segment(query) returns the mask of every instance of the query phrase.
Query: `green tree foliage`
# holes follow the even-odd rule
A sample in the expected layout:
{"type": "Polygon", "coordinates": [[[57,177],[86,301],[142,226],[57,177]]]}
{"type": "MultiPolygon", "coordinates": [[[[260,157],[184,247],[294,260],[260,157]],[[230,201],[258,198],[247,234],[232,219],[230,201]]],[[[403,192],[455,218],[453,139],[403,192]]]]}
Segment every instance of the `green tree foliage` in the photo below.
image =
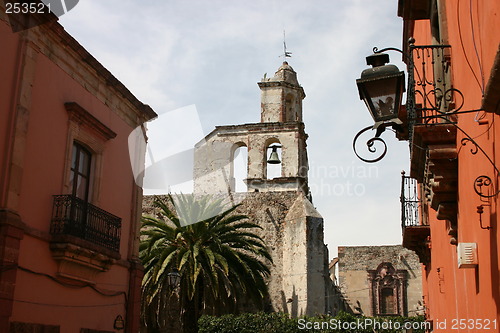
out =
{"type": "Polygon", "coordinates": [[[369,317],[357,316],[341,312],[337,316],[333,317],[324,315],[313,317],[290,318],[289,315],[282,313],[261,313],[237,315],[225,315],[217,317],[204,315],[199,320],[199,333],[401,333],[406,332],[421,333],[425,333],[425,321],[423,317],[404,317],[398,316],[376,317],[369,317]]]}
{"type": "Polygon", "coordinates": [[[236,206],[224,211],[221,200],[214,200],[208,196],[181,195],[175,197],[170,195],[165,199],[156,196],[153,204],[159,211],[157,217],[143,216],[141,234],[140,257],[145,268],[145,274],[142,286],[143,297],[142,302],[143,322],[152,331],[161,329],[169,319],[167,309],[172,300],[173,289],[168,285],[168,273],[178,269],[181,276],[178,294],[184,331],[191,332],[196,331],[197,321],[201,313],[217,314],[234,312],[241,298],[252,299],[255,305],[262,306],[264,300],[268,295],[265,279],[270,273],[268,266],[272,259],[261,238],[252,231],[260,226],[249,221],[246,216],[235,214],[236,206]]]}

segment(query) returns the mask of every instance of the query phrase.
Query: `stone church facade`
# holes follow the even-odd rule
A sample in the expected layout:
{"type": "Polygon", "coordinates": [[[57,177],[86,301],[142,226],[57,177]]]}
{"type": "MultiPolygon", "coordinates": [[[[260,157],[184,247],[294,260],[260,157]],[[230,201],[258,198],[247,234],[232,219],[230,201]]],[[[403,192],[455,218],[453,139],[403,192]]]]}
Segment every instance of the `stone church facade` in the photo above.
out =
{"type": "MultiPolygon", "coordinates": [[[[384,316],[389,315],[414,316],[423,314],[422,281],[422,269],[417,255],[412,251],[404,248],[400,245],[388,245],[384,246],[344,246],[338,247],[338,257],[331,262],[338,265],[338,287],[340,294],[335,296],[342,298],[341,306],[337,310],[341,310],[355,314],[360,314],[368,316],[384,316]]],[[[332,274],[336,268],[331,265],[332,274]]]]}
{"type": "MultiPolygon", "coordinates": [[[[329,299],[327,286],[330,282],[328,267],[328,251],[323,239],[323,218],[316,210],[311,202],[308,184],[308,163],[306,145],[307,136],[302,118],[302,101],[305,96],[303,88],[299,85],[296,72],[285,61],[272,78],[264,78],[258,84],[261,90],[261,121],[257,123],[225,126],[218,126],[196,145],[194,155],[194,194],[208,194],[216,196],[226,196],[232,204],[240,203],[237,212],[248,216],[251,221],[263,228],[257,231],[264,240],[273,259],[269,281],[270,301],[266,310],[285,312],[295,316],[327,313],[329,299]],[[245,147],[248,151],[246,179],[247,192],[235,192],[234,160],[235,153],[239,147],[245,147]],[[272,150],[277,152],[280,159],[281,172],[278,177],[271,178],[268,174],[268,155],[272,150]]],[[[152,198],[145,198],[145,212],[149,203],[152,198]]]]}

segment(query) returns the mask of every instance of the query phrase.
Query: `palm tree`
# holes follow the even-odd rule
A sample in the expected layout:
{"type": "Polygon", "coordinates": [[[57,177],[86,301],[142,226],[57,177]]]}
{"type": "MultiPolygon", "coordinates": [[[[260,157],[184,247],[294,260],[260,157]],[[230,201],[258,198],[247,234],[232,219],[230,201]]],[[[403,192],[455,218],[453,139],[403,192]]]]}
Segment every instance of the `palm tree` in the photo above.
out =
{"type": "Polygon", "coordinates": [[[142,287],[143,295],[143,321],[149,328],[161,328],[166,322],[166,311],[173,290],[168,286],[168,273],[177,270],[181,276],[179,299],[181,306],[181,320],[185,332],[196,332],[198,319],[202,312],[216,314],[234,311],[241,298],[252,299],[255,305],[262,307],[264,300],[268,295],[265,279],[270,273],[267,264],[273,262],[262,239],[252,231],[261,227],[249,221],[246,216],[234,214],[236,206],[226,210],[221,209],[223,200],[212,200],[207,196],[199,198],[192,195],[182,195],[175,197],[168,195],[166,199],[155,197],[153,205],[159,209],[158,217],[143,217],[143,227],[141,233],[140,256],[145,268],[145,274],[142,287]]]}

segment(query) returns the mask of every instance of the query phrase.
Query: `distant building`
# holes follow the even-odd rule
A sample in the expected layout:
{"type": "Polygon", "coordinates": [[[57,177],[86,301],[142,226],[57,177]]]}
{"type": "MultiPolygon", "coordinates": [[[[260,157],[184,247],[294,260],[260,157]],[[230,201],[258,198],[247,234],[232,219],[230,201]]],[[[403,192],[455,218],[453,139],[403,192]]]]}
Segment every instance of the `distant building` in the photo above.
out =
{"type": "MultiPolygon", "coordinates": [[[[419,263],[417,255],[399,245],[393,246],[343,246],[338,248],[338,286],[341,299],[336,298],[334,303],[337,305],[333,312],[336,313],[341,310],[355,314],[359,314],[367,316],[382,316],[389,315],[412,316],[423,314],[421,265],[419,263]]],[[[335,262],[332,262],[330,269],[334,276],[335,262]]]]}
{"type": "MultiPolygon", "coordinates": [[[[6,17],[4,3],[0,2],[0,299],[0,332],[105,333],[123,327],[128,332],[137,332],[139,328],[142,267],[138,259],[138,237],[141,212],[142,190],[134,181],[128,149],[128,137],[131,131],[156,115],[152,109],[140,101],[57,23],[57,18],[52,14],[22,14],[6,17]],[[23,30],[23,24],[39,19],[48,23],[23,30]]],[[[139,156],[138,164],[144,163],[139,156]]]]}

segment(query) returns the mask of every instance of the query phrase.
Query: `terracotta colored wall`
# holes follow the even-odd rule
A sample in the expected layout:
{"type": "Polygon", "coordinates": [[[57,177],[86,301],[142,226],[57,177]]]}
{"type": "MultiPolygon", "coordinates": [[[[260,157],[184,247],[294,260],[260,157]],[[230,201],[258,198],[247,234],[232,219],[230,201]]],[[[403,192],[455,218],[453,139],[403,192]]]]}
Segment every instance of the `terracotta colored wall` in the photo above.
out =
{"type": "MultiPolygon", "coordinates": [[[[37,43],[46,43],[37,39],[40,35],[36,32],[30,37],[33,41],[20,48],[23,33],[13,34],[4,17],[0,16],[0,72],[2,76],[0,82],[0,210],[8,209],[17,213],[25,225],[23,238],[20,243],[19,255],[15,258],[19,266],[12,278],[15,284],[13,307],[9,321],[60,326],[62,332],[79,332],[81,327],[112,332],[115,316],[120,315],[128,321],[126,325],[137,327],[139,314],[137,307],[130,304],[139,302],[140,265],[134,264],[130,272],[130,261],[137,257],[135,241],[137,206],[141,201],[141,192],[134,182],[128,151],[128,135],[133,129],[131,122],[140,120],[128,99],[109,86],[104,85],[98,81],[104,79],[95,73],[86,69],[87,63],[74,54],[72,48],[55,43],[51,46],[55,56],[51,59],[37,43]],[[90,202],[122,219],[120,250],[120,259],[113,264],[108,271],[97,274],[91,286],[83,282],[58,278],[58,265],[50,249],[50,226],[52,214],[53,195],[69,193],[65,185],[69,181],[64,178],[68,145],[72,145],[68,138],[70,124],[68,113],[63,105],[68,102],[76,102],[104,125],[116,133],[116,137],[105,141],[100,173],[100,186],[92,190],[98,193],[90,202]],[[17,65],[24,56],[23,49],[28,51],[27,64],[20,72],[17,65]],[[23,112],[16,108],[18,99],[28,108],[23,112]],[[16,88],[22,84],[24,88],[22,96],[16,95],[16,88]],[[12,159],[20,159],[16,167],[9,167],[12,159]],[[134,294],[127,305],[126,297],[131,289],[134,294]],[[16,140],[15,148],[10,150],[12,139],[16,140]],[[22,127],[14,128],[16,118],[22,127]],[[129,286],[130,275],[136,285],[129,286]],[[81,82],[86,80],[90,83],[84,87],[81,82]],[[67,62],[62,62],[56,57],[66,58],[67,62]],[[18,71],[24,75],[18,77],[18,71]]],[[[0,331],[6,331],[5,323],[0,317],[0,331]]],[[[0,275],[0,281],[3,287],[5,275],[0,275]]],[[[2,232],[0,242],[2,248],[4,235],[2,232]]],[[[4,254],[0,247],[0,260],[4,254]]]]}
{"type": "Polygon", "coordinates": [[[9,33],[8,28],[1,23],[0,27],[2,46],[2,52],[0,52],[0,64],[2,67],[0,83],[0,90],[2,93],[2,98],[0,98],[0,129],[0,188],[0,206],[4,206],[6,186],[6,171],[8,154],[9,130],[12,120],[11,115],[6,111],[12,107],[16,90],[14,84],[17,73],[17,61],[16,57],[19,51],[19,45],[18,40],[15,35],[9,33]]]}
{"type": "MultiPolygon", "coordinates": [[[[435,326],[446,320],[447,329],[436,330],[440,332],[450,332],[453,321],[463,319],[481,320],[488,319],[497,321],[495,333],[499,331],[500,293],[499,266],[499,244],[500,238],[497,212],[498,208],[498,197],[482,200],[473,190],[474,178],[483,174],[495,178],[494,168],[481,153],[470,154],[470,144],[460,149],[460,142],[464,135],[459,131],[457,139],[458,159],[458,242],[468,242],[477,243],[479,264],[477,268],[458,268],[456,246],[450,244],[445,221],[437,220],[434,211],[430,210],[431,239],[432,243],[431,263],[424,275],[424,291],[428,309],[427,313],[435,326]],[[492,226],[491,230],[481,229],[477,205],[485,205],[482,216],[483,226],[492,226]]],[[[475,110],[481,107],[482,91],[489,78],[494,58],[497,54],[500,41],[500,1],[473,1],[471,10],[469,1],[445,0],[446,16],[441,18],[447,22],[448,41],[442,41],[452,46],[452,67],[453,85],[463,93],[465,99],[462,110],[475,110]]],[[[458,125],[467,133],[477,141],[498,166],[496,156],[500,153],[498,145],[500,134],[498,130],[499,115],[474,113],[460,115],[458,125]]],[[[429,21],[416,21],[414,33],[418,45],[430,40],[429,30],[429,21]]],[[[459,332],[478,332],[473,329],[464,329],[459,332]]]]}

